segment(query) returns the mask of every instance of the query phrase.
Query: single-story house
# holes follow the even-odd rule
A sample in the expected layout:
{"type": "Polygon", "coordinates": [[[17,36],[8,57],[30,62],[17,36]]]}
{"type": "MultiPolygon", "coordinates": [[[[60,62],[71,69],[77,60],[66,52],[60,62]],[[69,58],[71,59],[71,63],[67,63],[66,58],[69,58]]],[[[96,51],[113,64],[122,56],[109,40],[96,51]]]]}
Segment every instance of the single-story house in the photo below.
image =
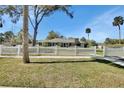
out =
{"type": "Polygon", "coordinates": [[[76,46],[80,46],[84,47],[84,42],[80,42],[78,38],[57,38],[49,40],[44,40],[40,42],[40,45],[45,46],[56,46],[57,45],[63,47],[67,47],[76,46]]]}

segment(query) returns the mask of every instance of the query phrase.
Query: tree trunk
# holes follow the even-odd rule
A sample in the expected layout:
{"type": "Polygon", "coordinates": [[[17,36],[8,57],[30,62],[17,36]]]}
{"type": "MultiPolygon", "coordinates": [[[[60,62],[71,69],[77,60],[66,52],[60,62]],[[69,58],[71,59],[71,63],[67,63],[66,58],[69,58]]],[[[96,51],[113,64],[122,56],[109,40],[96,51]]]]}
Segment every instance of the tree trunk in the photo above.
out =
{"type": "Polygon", "coordinates": [[[90,43],[89,36],[89,32],[88,34],[88,47],[90,47],[90,43]]]}
{"type": "Polygon", "coordinates": [[[28,5],[24,5],[23,8],[23,43],[22,41],[23,49],[23,62],[25,63],[29,63],[30,62],[29,58],[28,47],[28,5]]]}
{"type": "Polygon", "coordinates": [[[119,30],[119,44],[121,44],[121,34],[120,25],[118,26],[119,30]]]}
{"type": "Polygon", "coordinates": [[[88,34],[88,41],[89,39],[89,32],[88,34]]]}
{"type": "Polygon", "coordinates": [[[36,40],[38,27],[37,24],[34,29],[34,33],[32,45],[33,46],[37,45],[36,44],[36,40]]]}

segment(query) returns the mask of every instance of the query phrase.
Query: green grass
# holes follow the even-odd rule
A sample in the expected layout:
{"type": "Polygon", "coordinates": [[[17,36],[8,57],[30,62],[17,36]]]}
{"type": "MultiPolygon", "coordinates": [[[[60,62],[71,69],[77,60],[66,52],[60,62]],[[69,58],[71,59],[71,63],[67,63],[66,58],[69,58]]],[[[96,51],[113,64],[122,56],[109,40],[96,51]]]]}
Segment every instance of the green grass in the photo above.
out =
{"type": "Polygon", "coordinates": [[[102,50],[98,49],[96,51],[97,56],[98,55],[103,56],[103,48],[102,50]]]}
{"type": "Polygon", "coordinates": [[[21,61],[21,59],[0,58],[0,86],[19,87],[124,87],[124,68],[119,67],[115,65],[111,65],[113,64],[106,61],[105,61],[90,59],[66,59],[58,59],[60,60],[52,59],[31,59],[32,63],[27,64],[23,64],[21,61]]]}

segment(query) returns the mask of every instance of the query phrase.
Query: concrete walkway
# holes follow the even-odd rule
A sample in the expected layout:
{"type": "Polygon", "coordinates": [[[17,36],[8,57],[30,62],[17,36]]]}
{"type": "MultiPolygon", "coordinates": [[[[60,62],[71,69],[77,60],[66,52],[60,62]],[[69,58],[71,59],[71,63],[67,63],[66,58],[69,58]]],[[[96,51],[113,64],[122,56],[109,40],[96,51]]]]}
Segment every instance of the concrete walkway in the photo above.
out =
{"type": "Polygon", "coordinates": [[[108,60],[118,65],[123,66],[124,66],[124,58],[119,57],[115,56],[107,57],[109,56],[103,58],[106,60],[108,60]]]}
{"type": "MultiPolygon", "coordinates": [[[[76,59],[83,58],[92,58],[92,56],[30,56],[30,58],[67,58],[72,59],[72,58],[76,59]]],[[[0,56],[0,58],[22,58],[22,56],[0,56]]]]}
{"type": "Polygon", "coordinates": [[[96,57],[96,59],[101,59],[111,61],[113,63],[124,67],[124,58],[115,56],[106,56],[104,57],[96,57]]]}

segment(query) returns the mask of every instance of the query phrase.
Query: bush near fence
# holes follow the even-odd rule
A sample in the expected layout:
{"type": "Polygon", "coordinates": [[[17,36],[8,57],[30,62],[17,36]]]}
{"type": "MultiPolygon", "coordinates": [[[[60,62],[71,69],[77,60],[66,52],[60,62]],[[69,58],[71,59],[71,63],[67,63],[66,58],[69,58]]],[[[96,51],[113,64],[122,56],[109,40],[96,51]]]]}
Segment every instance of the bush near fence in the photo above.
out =
{"type": "Polygon", "coordinates": [[[124,44],[107,44],[104,46],[111,48],[117,48],[124,47],[124,44]]]}

